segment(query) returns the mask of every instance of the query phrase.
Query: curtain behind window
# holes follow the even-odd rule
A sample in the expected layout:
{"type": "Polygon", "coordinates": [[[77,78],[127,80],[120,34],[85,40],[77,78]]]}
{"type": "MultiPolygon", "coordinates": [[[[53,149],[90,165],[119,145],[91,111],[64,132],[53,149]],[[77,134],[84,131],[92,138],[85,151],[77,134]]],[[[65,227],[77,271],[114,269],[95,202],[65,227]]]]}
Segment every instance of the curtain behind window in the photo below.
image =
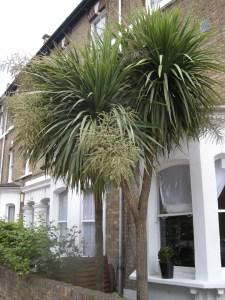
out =
{"type": "Polygon", "coordinates": [[[170,167],[159,172],[158,176],[160,193],[161,203],[162,210],[161,213],[179,213],[192,212],[191,192],[190,175],[190,170],[188,165],[179,165],[170,167]]]}
{"type": "Polygon", "coordinates": [[[219,197],[223,190],[225,186],[225,170],[223,167],[222,169],[222,164],[221,159],[220,159],[215,162],[216,181],[217,185],[217,196],[219,197]]]}

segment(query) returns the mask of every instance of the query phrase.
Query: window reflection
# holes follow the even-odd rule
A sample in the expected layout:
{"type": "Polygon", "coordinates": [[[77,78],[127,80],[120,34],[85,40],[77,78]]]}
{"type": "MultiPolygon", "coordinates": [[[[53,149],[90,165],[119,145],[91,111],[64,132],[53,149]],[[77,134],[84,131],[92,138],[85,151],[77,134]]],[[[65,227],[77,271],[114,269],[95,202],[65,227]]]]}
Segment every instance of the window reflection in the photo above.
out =
{"type": "Polygon", "coordinates": [[[178,266],[182,266],[193,267],[194,265],[194,247],[193,224],[193,220],[192,216],[177,216],[175,217],[161,218],[161,247],[168,246],[172,247],[174,254],[174,264],[178,266]]]}

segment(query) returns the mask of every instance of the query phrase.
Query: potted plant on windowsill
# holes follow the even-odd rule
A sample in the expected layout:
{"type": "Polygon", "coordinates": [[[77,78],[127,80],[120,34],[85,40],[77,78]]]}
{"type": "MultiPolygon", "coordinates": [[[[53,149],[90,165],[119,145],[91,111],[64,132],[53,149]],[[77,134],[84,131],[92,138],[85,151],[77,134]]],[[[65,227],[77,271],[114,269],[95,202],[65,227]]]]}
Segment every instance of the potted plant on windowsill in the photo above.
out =
{"type": "Polygon", "coordinates": [[[173,278],[174,268],[173,259],[174,255],[173,250],[171,247],[167,246],[163,247],[162,247],[158,253],[159,262],[161,271],[162,278],[169,279],[173,278]]]}

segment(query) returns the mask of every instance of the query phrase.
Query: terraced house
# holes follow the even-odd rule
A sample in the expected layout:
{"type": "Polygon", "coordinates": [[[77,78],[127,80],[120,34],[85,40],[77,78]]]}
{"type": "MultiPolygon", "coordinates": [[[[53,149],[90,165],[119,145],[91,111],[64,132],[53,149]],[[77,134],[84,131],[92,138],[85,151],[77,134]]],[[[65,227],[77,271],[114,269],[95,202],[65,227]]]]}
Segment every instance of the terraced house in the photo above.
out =
{"type": "MultiPolygon", "coordinates": [[[[157,171],[153,176],[148,211],[148,278],[152,300],[165,299],[172,300],[211,299],[209,300],[225,299],[225,143],[219,143],[205,138],[196,143],[183,144],[183,149],[174,151],[169,157],[162,157],[157,171]],[[172,244],[177,256],[174,279],[161,279],[158,261],[158,253],[160,246],[172,244]]],[[[52,221],[58,225],[62,234],[67,227],[77,226],[82,232],[83,243],[81,243],[84,256],[95,256],[95,244],[94,240],[95,224],[94,201],[91,193],[82,194],[68,189],[62,179],[56,182],[51,177],[44,174],[41,165],[35,169],[30,168],[29,161],[24,161],[19,152],[19,146],[15,143],[14,128],[6,109],[3,94],[0,105],[0,217],[9,221],[17,220],[22,215],[27,226],[40,223],[40,217],[47,222],[52,221]]],[[[225,0],[149,0],[145,1],[141,0],[83,0],[51,36],[47,37],[44,44],[37,54],[47,54],[57,45],[63,48],[67,47],[69,40],[80,46],[86,41],[93,32],[101,33],[107,23],[120,22],[125,19],[129,23],[129,17],[135,10],[146,8],[153,10],[159,6],[163,11],[177,6],[186,12],[190,12],[201,20],[201,31],[215,30],[216,34],[212,37],[211,42],[219,48],[219,54],[225,62],[225,0]]],[[[128,213],[126,202],[121,191],[109,189],[105,196],[103,207],[104,251],[115,270],[117,289],[122,290],[126,299],[135,299],[135,249],[134,228],[131,217],[128,213]]],[[[221,75],[218,79],[221,83],[220,92],[225,100],[225,76],[221,75]]],[[[15,91],[16,87],[12,83],[5,93],[8,94],[15,91]]],[[[225,116],[225,106],[220,106],[217,113],[225,116]]]]}

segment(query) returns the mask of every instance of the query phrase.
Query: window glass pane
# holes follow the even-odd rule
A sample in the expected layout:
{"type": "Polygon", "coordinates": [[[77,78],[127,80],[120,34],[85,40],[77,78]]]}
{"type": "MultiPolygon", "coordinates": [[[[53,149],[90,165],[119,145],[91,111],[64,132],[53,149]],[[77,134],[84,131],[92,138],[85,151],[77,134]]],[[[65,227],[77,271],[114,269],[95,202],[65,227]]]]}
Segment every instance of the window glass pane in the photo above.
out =
{"type": "Polygon", "coordinates": [[[161,232],[161,247],[167,246],[171,246],[173,250],[175,255],[174,260],[175,265],[180,266],[194,267],[194,247],[193,224],[193,220],[192,216],[175,216],[177,217],[160,218],[161,232]]]}
{"type": "Polygon", "coordinates": [[[83,220],[95,220],[95,209],[94,198],[93,193],[88,192],[90,193],[84,193],[83,204],[83,220]]]}
{"type": "Polygon", "coordinates": [[[8,222],[13,222],[15,219],[15,206],[13,205],[11,206],[9,206],[8,209],[8,222]]]}
{"type": "Polygon", "coordinates": [[[59,196],[59,215],[58,220],[61,221],[66,221],[67,219],[68,200],[67,191],[60,193],[59,196]]]}
{"type": "Polygon", "coordinates": [[[84,222],[83,225],[83,254],[86,256],[95,256],[95,223],[93,222],[84,222]]]}
{"type": "Polygon", "coordinates": [[[218,208],[221,209],[225,209],[225,187],[224,187],[220,195],[219,194],[218,203],[218,208]]]}
{"type": "Polygon", "coordinates": [[[97,17],[97,19],[93,21],[92,26],[92,33],[101,36],[103,35],[106,23],[106,17],[107,16],[103,15],[99,17],[97,17]]]}
{"type": "Polygon", "coordinates": [[[220,237],[221,254],[221,263],[222,267],[225,267],[225,213],[219,213],[219,221],[220,237]]]}
{"type": "Polygon", "coordinates": [[[225,169],[223,168],[222,167],[222,160],[220,159],[215,162],[215,165],[216,181],[217,187],[218,205],[219,209],[225,209],[225,169]]]}
{"type": "Polygon", "coordinates": [[[188,165],[178,165],[163,170],[159,172],[158,177],[159,184],[161,209],[160,212],[163,213],[173,213],[192,212],[191,192],[190,175],[190,170],[188,165]]]}

